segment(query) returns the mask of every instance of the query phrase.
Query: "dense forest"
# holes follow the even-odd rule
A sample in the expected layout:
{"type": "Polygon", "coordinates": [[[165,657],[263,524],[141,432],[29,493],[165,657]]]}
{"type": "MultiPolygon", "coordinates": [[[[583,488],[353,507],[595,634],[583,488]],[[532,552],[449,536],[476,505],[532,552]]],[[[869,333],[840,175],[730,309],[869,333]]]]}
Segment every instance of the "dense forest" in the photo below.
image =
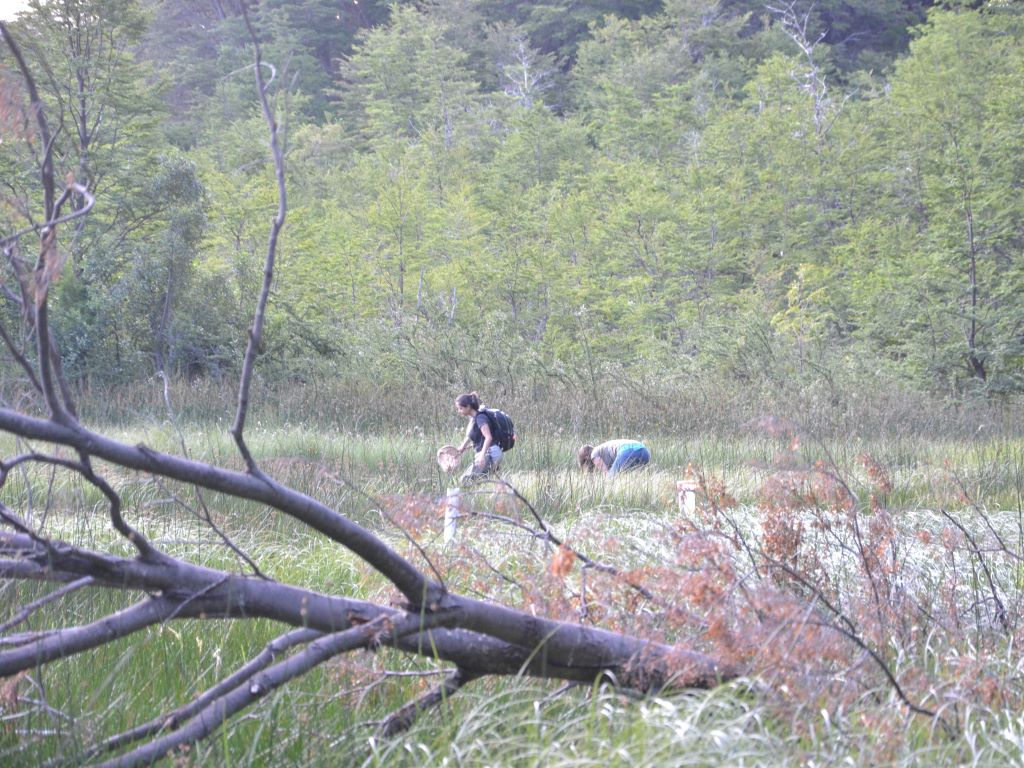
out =
{"type": "MultiPolygon", "coordinates": [[[[1013,2],[680,0],[519,1],[509,0],[264,0],[249,11],[260,36],[285,149],[288,198],[261,372],[270,382],[358,376],[388,386],[501,382],[505,389],[558,382],[587,389],[607,377],[711,375],[745,383],[820,377],[892,381],[923,392],[1013,394],[1024,384],[1024,8],[1013,2]]],[[[240,10],[231,0],[32,0],[8,28],[22,43],[52,122],[58,177],[73,177],[95,196],[95,208],[68,240],[64,273],[52,296],[54,329],[68,377],[81,382],[133,381],[163,371],[195,378],[234,373],[260,280],[269,222],[277,207],[274,169],[253,84],[251,47],[240,10]]],[[[0,219],[5,287],[37,255],[14,235],[40,221],[39,157],[23,85],[6,49],[0,57],[0,219]]]]}

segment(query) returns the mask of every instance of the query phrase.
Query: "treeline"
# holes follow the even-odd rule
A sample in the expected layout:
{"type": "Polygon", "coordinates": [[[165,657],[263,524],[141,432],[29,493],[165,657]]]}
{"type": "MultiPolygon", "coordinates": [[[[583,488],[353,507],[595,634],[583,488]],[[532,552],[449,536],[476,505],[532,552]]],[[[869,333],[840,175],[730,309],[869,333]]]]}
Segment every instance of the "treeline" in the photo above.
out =
{"type": "MultiPolygon", "coordinates": [[[[249,11],[273,74],[272,92],[287,150],[288,216],[280,247],[262,375],[274,382],[329,377],[392,386],[544,387],[547,381],[594,392],[617,377],[764,382],[821,379],[899,382],[921,391],[1011,393],[1024,388],[1024,10],[1014,2],[932,3],[890,0],[869,4],[689,0],[537,3],[466,0],[392,3],[266,0],[249,11]]],[[[52,319],[69,375],[96,382],[129,380],[163,370],[195,377],[231,373],[240,356],[277,203],[265,127],[256,103],[245,19],[237,6],[218,0],[32,0],[30,10],[9,26],[35,69],[63,168],[96,195],[96,208],[70,239],[52,319]]],[[[5,49],[0,60],[0,173],[5,181],[0,236],[16,231],[39,209],[38,160],[24,89],[5,49]]],[[[3,281],[12,286],[14,263],[32,263],[37,240],[24,237],[10,249],[3,281]]]]}

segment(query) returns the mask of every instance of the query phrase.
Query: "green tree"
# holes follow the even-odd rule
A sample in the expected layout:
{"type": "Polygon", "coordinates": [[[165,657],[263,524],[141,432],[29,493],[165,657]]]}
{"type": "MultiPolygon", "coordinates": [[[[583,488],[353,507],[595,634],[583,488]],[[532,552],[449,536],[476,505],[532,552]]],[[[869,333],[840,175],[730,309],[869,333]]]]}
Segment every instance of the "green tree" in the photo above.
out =
{"type": "Polygon", "coordinates": [[[621,155],[638,155],[662,162],[684,162],[717,101],[735,96],[752,74],[757,63],[783,42],[781,36],[747,33],[748,15],[725,11],[717,0],[670,0],[661,14],[636,20],[612,19],[593,32],[593,39],[582,43],[573,75],[573,101],[604,150],[621,155]]]}
{"type": "Polygon", "coordinates": [[[439,136],[445,147],[451,147],[480,122],[478,112],[478,88],[465,65],[466,54],[445,42],[443,26],[412,8],[393,6],[389,25],[368,31],[341,68],[340,103],[348,125],[366,142],[397,137],[416,139],[429,135],[439,136]]]}
{"type": "MultiPolygon", "coordinates": [[[[202,196],[190,165],[172,158],[159,129],[162,112],[159,87],[150,70],[133,55],[146,29],[147,16],[135,0],[65,0],[47,3],[33,1],[16,26],[31,66],[45,74],[39,81],[46,110],[60,117],[54,128],[53,151],[59,163],[56,174],[77,179],[98,202],[90,217],[80,218],[76,236],[69,244],[68,270],[56,287],[54,301],[63,309],[54,330],[61,336],[67,370],[74,375],[123,376],[163,363],[171,353],[170,329],[177,286],[184,285],[190,262],[189,251],[177,252],[179,245],[188,248],[199,239],[202,215],[194,210],[202,196]],[[126,247],[129,236],[135,237],[136,247],[126,247]],[[154,279],[164,288],[155,290],[154,279]]],[[[31,187],[39,160],[24,156],[14,163],[21,170],[8,180],[22,210],[32,211],[31,187]]],[[[85,201],[72,199],[73,207],[85,201]]]]}
{"type": "Polygon", "coordinates": [[[804,71],[799,59],[777,56],[765,63],[746,89],[744,102],[715,114],[704,132],[688,175],[693,194],[700,196],[702,222],[717,263],[744,264],[743,270],[775,312],[785,307],[790,283],[800,263],[826,263],[834,232],[844,214],[835,204],[837,195],[832,183],[835,151],[830,134],[833,116],[820,123],[814,98],[794,82],[793,72],[804,71]]]}
{"type": "Polygon", "coordinates": [[[936,11],[911,47],[911,55],[897,65],[884,115],[894,200],[910,218],[917,232],[902,281],[890,287],[896,293],[918,293],[922,288],[928,298],[901,324],[915,330],[913,343],[936,349],[928,374],[946,379],[950,370],[999,388],[1020,377],[1022,318],[1021,246],[1024,241],[1024,208],[1017,193],[1024,179],[1021,161],[1024,145],[1020,130],[1024,97],[1022,41],[1024,17],[1012,7],[987,13],[936,11]]]}
{"type": "MultiPolygon", "coordinates": [[[[250,65],[249,51],[251,43],[237,3],[205,0],[159,0],[159,11],[152,18],[139,56],[167,75],[170,118],[164,127],[176,145],[186,148],[196,145],[205,124],[229,113],[232,119],[243,118],[251,100],[249,78],[232,78],[228,74],[250,65]]],[[[329,110],[329,91],[340,59],[351,53],[358,31],[387,21],[388,3],[368,0],[357,3],[322,0],[267,0],[251,4],[250,19],[260,34],[265,61],[272,62],[293,93],[302,93],[301,116],[319,122],[329,110]]]]}

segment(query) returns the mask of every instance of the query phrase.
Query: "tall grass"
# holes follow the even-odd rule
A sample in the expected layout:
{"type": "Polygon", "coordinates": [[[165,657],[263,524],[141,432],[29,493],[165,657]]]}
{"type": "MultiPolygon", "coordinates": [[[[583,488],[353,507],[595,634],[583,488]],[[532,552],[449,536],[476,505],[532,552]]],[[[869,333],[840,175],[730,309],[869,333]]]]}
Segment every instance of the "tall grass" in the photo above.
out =
{"type": "MultiPolygon", "coordinates": [[[[473,766],[1007,764],[1022,760],[1024,720],[1009,702],[980,706],[968,697],[952,734],[908,714],[886,684],[868,686],[838,708],[829,700],[790,700],[765,678],[744,679],[708,692],[662,695],[634,701],[606,686],[571,688],[523,679],[476,681],[398,739],[374,739],[372,724],[429,684],[427,663],[384,651],[338,660],[269,697],[208,741],[175,758],[178,764],[256,766],[268,765],[473,766]]],[[[583,403],[511,401],[522,440],[505,461],[505,477],[557,534],[584,553],[623,570],[671,560],[679,521],[674,482],[690,467],[721,484],[737,501],[735,516],[755,535],[764,485],[780,468],[807,467],[819,460],[836,469],[865,506],[874,486],[857,457],[869,455],[892,475],[892,488],[884,502],[906,530],[942,531],[944,508],[968,522],[983,514],[1019,545],[1024,487],[1024,445],[1011,420],[978,430],[971,419],[988,424],[999,409],[941,423],[931,417],[884,431],[828,429],[801,432],[794,452],[794,433],[762,434],[749,427],[761,404],[724,399],[697,419],[698,400],[652,406],[624,388],[607,396],[617,418],[599,420],[583,403]],[[614,480],[580,474],[573,461],[578,443],[620,434],[639,434],[652,446],[651,467],[614,480]]],[[[437,469],[433,452],[443,443],[458,442],[464,428],[445,393],[421,397],[420,412],[319,390],[272,393],[250,421],[248,440],[264,471],[375,530],[413,558],[422,557],[406,538],[412,535],[455,587],[521,604],[538,596],[485,574],[481,561],[518,573],[546,574],[554,549],[493,516],[530,520],[530,511],[485,484],[467,495],[456,544],[443,546],[440,517],[427,515],[423,531],[398,529],[403,498],[435,512],[454,479],[437,469]],[[470,562],[467,547],[484,559],[470,562]]],[[[0,763],[28,767],[62,755],[70,762],[101,735],[116,733],[182,703],[243,662],[282,630],[272,622],[176,621],[34,673],[19,706],[0,721],[0,763]]],[[[205,505],[219,526],[273,578],[359,598],[386,599],[386,584],[343,549],[266,508],[99,465],[124,495],[126,518],[168,553],[199,563],[241,571],[247,568],[202,522],[196,512],[205,505]]],[[[175,382],[168,413],[158,385],[89,398],[85,418],[123,440],[171,451],[242,468],[227,431],[233,402],[226,387],[175,382]]],[[[110,532],[100,495],[66,471],[33,469],[14,473],[0,492],[0,501],[27,514],[47,535],[90,547],[129,552],[110,532]]],[[[82,592],[33,616],[31,628],[89,620],[130,601],[115,593],[82,592]]],[[[1017,687],[1023,671],[1013,639],[986,654],[980,673],[1017,687]]],[[[2,621],[18,605],[45,591],[38,584],[2,583],[2,621]]],[[[963,650],[936,635],[920,668],[945,670],[963,650]]],[[[944,565],[923,556],[910,564],[939,591],[948,575],[944,565]]],[[[1024,571],[1010,561],[1002,578],[1024,588],[1024,571]]],[[[914,670],[919,660],[896,656],[896,668],[914,670]]],[[[5,455],[17,450],[12,437],[0,436],[5,455]]],[[[943,695],[962,695],[951,683],[943,695]]]]}
{"type": "MultiPolygon", "coordinates": [[[[626,373],[610,371],[598,393],[587,394],[571,381],[552,380],[526,388],[514,388],[498,381],[465,387],[478,390],[485,403],[508,410],[525,436],[567,435],[589,437],[617,434],[672,435],[680,438],[749,434],[754,421],[766,415],[786,417],[806,431],[829,438],[870,439],[878,435],[972,440],[979,435],[1019,435],[1024,425],[1021,396],[998,398],[948,398],[906,389],[891,381],[857,378],[838,384],[830,379],[790,384],[773,380],[757,383],[704,378],[698,375],[662,377],[656,372],[626,373]]],[[[349,376],[343,381],[328,379],[268,383],[257,378],[252,388],[251,424],[275,428],[288,425],[315,426],[353,434],[432,434],[449,432],[459,424],[451,403],[463,388],[442,389],[424,385],[416,378],[383,381],[349,376]]],[[[77,394],[84,420],[102,426],[165,423],[168,419],[167,402],[181,423],[230,425],[236,405],[237,381],[230,378],[174,379],[167,384],[156,378],[123,386],[95,388],[82,383],[77,394]]]]}

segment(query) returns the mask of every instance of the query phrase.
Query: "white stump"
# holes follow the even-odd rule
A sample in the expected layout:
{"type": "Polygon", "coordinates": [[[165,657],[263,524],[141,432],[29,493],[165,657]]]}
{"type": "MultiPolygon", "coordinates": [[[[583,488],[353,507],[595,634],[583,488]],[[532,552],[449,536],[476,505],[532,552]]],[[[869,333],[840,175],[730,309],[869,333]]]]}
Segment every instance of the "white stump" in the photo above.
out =
{"type": "Polygon", "coordinates": [[[454,539],[456,532],[456,521],[460,514],[459,510],[461,494],[459,488],[451,488],[447,490],[444,523],[444,529],[443,540],[446,545],[454,539]]]}
{"type": "Polygon", "coordinates": [[[698,488],[698,482],[690,479],[678,480],[676,484],[677,492],[677,500],[679,507],[680,513],[687,514],[694,514],[696,507],[696,492],[698,488]]]}

